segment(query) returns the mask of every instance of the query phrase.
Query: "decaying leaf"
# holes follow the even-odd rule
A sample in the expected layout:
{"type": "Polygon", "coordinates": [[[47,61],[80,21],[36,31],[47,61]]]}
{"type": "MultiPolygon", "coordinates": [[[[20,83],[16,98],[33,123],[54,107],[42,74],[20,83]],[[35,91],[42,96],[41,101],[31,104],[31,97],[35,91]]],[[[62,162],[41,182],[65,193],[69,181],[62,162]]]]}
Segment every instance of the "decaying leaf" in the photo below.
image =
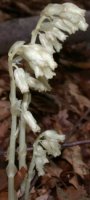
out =
{"type": "Polygon", "coordinates": [[[75,174],[69,181],[69,183],[73,185],[77,190],[79,185],[77,178],[77,176],[75,174]]]}
{"type": "Polygon", "coordinates": [[[84,178],[84,174],[85,175],[89,173],[89,170],[86,164],[83,162],[80,148],[79,146],[75,146],[71,148],[69,148],[64,150],[63,154],[63,158],[67,160],[73,167],[75,173],[79,175],[80,177],[84,178]]]}
{"type": "Polygon", "coordinates": [[[55,177],[59,178],[62,171],[62,170],[59,166],[58,168],[58,164],[57,166],[52,160],[51,165],[47,164],[45,168],[45,171],[49,177],[55,177]]]}
{"type": "Polygon", "coordinates": [[[5,101],[1,100],[0,103],[0,121],[5,119],[6,118],[10,116],[10,105],[9,101],[5,101]]]}
{"type": "Polygon", "coordinates": [[[80,93],[78,86],[71,82],[68,84],[69,91],[72,96],[74,96],[79,105],[81,109],[82,111],[84,107],[86,107],[90,108],[90,100],[81,94],[80,93]]]}
{"type": "Polygon", "coordinates": [[[23,167],[16,173],[15,178],[15,189],[18,190],[21,185],[21,184],[23,181],[25,177],[27,170],[23,167]]]}
{"type": "Polygon", "coordinates": [[[75,98],[79,105],[82,111],[84,107],[86,107],[90,108],[90,100],[84,96],[80,94],[80,92],[78,86],[73,83],[69,83],[68,85],[70,94],[75,97],[75,98]]]}
{"type": "Polygon", "coordinates": [[[68,187],[67,190],[64,190],[65,194],[66,192],[69,199],[69,200],[73,200],[71,199],[76,200],[89,200],[89,199],[86,195],[86,193],[84,189],[84,187],[79,185],[78,188],[78,190],[77,190],[72,186],[68,187]]]}

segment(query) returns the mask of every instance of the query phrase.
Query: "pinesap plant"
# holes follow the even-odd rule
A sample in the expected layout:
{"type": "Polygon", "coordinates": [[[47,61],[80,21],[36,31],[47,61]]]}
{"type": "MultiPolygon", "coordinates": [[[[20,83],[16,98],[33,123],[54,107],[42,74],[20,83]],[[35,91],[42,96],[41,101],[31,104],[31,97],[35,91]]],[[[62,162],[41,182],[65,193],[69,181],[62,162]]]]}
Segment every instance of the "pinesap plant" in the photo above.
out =
{"type": "Polygon", "coordinates": [[[65,3],[63,4],[48,4],[45,8],[41,13],[40,18],[34,31],[32,31],[30,43],[26,44],[25,41],[18,41],[11,47],[9,51],[8,58],[9,72],[11,80],[11,91],[10,93],[11,111],[12,120],[11,125],[11,129],[10,142],[8,154],[8,164],[7,168],[8,182],[8,200],[17,200],[18,198],[14,186],[14,178],[17,171],[18,170],[15,164],[15,155],[16,143],[17,137],[19,141],[18,160],[19,164],[18,165],[20,170],[22,167],[26,168],[28,172],[21,186],[20,190],[24,195],[24,199],[27,200],[29,199],[29,195],[30,185],[33,178],[35,174],[35,168],[40,176],[44,175],[44,165],[49,162],[47,155],[51,155],[55,157],[61,155],[61,144],[65,139],[65,135],[59,134],[54,130],[47,130],[43,132],[32,114],[29,110],[29,108],[31,101],[31,89],[40,92],[46,92],[52,90],[48,81],[55,76],[55,69],[57,68],[57,64],[53,58],[53,54],[60,51],[62,49],[63,43],[69,35],[73,34],[79,30],[86,31],[88,25],[85,20],[85,10],[81,9],[75,5],[71,3],[65,3]],[[40,133],[37,139],[33,145],[33,154],[31,162],[29,168],[27,169],[26,156],[27,152],[26,135],[26,128],[27,124],[33,132],[38,132],[40,133]],[[23,69],[22,65],[21,65],[24,59],[27,63],[27,67],[23,69]],[[21,93],[22,99],[18,99],[17,90],[21,93]]]}

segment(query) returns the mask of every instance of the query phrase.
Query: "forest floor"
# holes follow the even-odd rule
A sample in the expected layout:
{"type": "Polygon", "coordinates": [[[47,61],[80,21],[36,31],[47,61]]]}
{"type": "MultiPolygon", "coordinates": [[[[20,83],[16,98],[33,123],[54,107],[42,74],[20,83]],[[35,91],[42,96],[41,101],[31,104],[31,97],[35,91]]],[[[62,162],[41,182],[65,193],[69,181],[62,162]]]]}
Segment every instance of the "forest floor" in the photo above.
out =
{"type": "MultiPolygon", "coordinates": [[[[32,92],[32,101],[30,109],[37,120],[42,129],[43,130],[54,129],[65,134],[66,138],[65,142],[62,146],[62,155],[57,158],[50,158],[50,163],[45,166],[45,176],[38,178],[37,174],[32,182],[31,193],[31,200],[90,200],[90,41],[84,41],[76,43],[65,44],[61,54],[55,55],[55,59],[57,60],[58,64],[58,68],[56,71],[56,75],[53,80],[49,81],[52,87],[52,92],[45,94],[46,93],[41,94],[37,92],[32,92]]],[[[9,95],[10,91],[10,80],[8,70],[7,54],[0,56],[0,200],[7,200],[7,179],[6,168],[8,160],[8,151],[11,122],[10,105],[9,95]]],[[[63,1],[48,0],[44,1],[38,0],[20,0],[16,1],[6,0],[0,0],[0,24],[4,24],[8,20],[12,20],[16,18],[25,18],[30,17],[35,15],[39,15],[40,11],[46,5],[51,2],[55,3],[59,3],[63,1]]],[[[32,146],[34,142],[37,137],[37,134],[34,134],[28,130],[27,135],[27,162],[31,161],[32,153],[32,146]]],[[[20,169],[17,173],[15,177],[15,186],[18,195],[20,195],[18,192],[20,185],[24,178],[26,173],[25,169],[20,169]]],[[[90,8],[90,4],[88,0],[86,1],[82,0],[78,1],[76,0],[76,3],[89,10],[90,8]]],[[[18,160],[17,151],[16,153],[16,163],[18,160]]],[[[17,141],[17,148],[18,146],[18,139],[17,141]]],[[[21,195],[20,199],[23,199],[21,195]]]]}

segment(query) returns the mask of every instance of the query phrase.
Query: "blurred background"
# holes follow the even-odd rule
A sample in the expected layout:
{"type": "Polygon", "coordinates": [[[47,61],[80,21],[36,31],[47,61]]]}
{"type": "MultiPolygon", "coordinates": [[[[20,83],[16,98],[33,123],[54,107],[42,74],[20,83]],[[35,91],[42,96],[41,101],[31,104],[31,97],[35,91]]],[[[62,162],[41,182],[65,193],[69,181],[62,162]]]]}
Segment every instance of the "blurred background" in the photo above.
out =
{"type": "Polygon", "coordinates": [[[88,11],[90,8],[90,0],[71,0],[73,1],[69,0],[0,0],[0,22],[5,21],[9,19],[21,17],[25,17],[30,16],[39,15],[40,11],[49,3],[59,3],[68,2],[72,2],[78,5],[83,8],[87,9],[88,11]]]}

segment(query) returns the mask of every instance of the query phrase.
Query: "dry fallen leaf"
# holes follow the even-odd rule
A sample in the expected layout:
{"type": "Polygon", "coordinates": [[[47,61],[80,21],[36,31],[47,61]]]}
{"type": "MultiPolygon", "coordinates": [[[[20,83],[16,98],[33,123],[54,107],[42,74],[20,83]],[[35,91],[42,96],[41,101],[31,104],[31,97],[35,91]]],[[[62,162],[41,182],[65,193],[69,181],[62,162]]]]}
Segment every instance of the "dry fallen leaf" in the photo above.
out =
{"type": "Polygon", "coordinates": [[[77,190],[79,186],[78,180],[76,175],[74,175],[71,179],[70,177],[69,183],[73,185],[77,190]]]}
{"type": "Polygon", "coordinates": [[[78,188],[78,190],[76,190],[73,186],[67,187],[67,190],[64,190],[65,194],[66,192],[69,199],[70,200],[89,200],[90,198],[89,199],[86,195],[86,190],[85,192],[84,187],[79,185],[78,188]]]}
{"type": "Polygon", "coordinates": [[[87,175],[89,172],[89,170],[86,164],[84,163],[82,159],[81,150],[79,146],[73,146],[75,147],[71,147],[69,148],[64,150],[62,157],[65,159],[73,166],[74,172],[83,178],[84,178],[84,175],[87,175]]]}
{"type": "Polygon", "coordinates": [[[27,170],[23,167],[16,173],[15,178],[15,189],[18,190],[24,179],[26,175],[27,170]]]}
{"type": "Polygon", "coordinates": [[[2,101],[1,99],[0,104],[0,121],[1,121],[10,116],[10,105],[9,101],[2,101]]]}
{"type": "Polygon", "coordinates": [[[58,168],[58,164],[57,166],[52,160],[51,165],[47,164],[45,168],[45,171],[49,177],[55,177],[59,178],[62,171],[62,170],[59,166],[58,168]]]}
{"type": "Polygon", "coordinates": [[[86,107],[90,108],[90,100],[86,97],[81,94],[80,93],[78,86],[71,82],[68,84],[69,92],[70,94],[75,97],[75,98],[79,105],[81,110],[83,110],[84,107],[86,107]]]}

